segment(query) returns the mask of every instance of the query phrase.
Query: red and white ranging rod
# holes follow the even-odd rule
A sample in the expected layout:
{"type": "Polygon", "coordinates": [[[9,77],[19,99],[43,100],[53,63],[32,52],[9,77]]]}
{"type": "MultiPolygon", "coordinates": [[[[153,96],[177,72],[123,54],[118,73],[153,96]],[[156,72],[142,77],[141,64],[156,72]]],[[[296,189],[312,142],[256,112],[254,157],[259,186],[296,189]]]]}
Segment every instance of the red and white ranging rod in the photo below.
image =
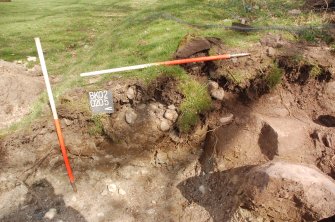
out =
{"type": "Polygon", "coordinates": [[[183,59],[168,61],[152,63],[130,66],[123,67],[104,70],[82,73],[81,72],[80,76],[92,76],[119,72],[142,69],[155,66],[167,66],[184,64],[188,63],[201,62],[219,60],[223,60],[232,58],[237,57],[241,57],[248,56],[251,54],[249,53],[242,53],[238,54],[226,54],[213,56],[209,56],[193,58],[183,59]]]}
{"type": "Polygon", "coordinates": [[[49,100],[51,108],[53,114],[54,122],[58,138],[59,143],[63,157],[65,165],[71,185],[74,191],[75,191],[76,193],[77,189],[75,185],[75,182],[71,167],[68,159],[67,152],[66,150],[61,128],[57,113],[55,104],[51,87],[45,62],[41,44],[39,38],[35,38],[35,42],[37,49],[40,62],[45,82],[47,90],[49,100]]]}

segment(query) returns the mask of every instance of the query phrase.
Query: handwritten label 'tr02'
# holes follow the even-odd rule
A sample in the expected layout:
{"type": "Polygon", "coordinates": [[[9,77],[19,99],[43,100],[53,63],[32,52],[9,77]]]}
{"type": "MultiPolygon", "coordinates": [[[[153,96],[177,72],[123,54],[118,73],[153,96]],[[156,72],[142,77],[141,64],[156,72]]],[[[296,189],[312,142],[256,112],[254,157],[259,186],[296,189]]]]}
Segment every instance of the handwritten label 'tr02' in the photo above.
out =
{"type": "Polygon", "coordinates": [[[112,93],[109,91],[104,90],[104,91],[89,92],[89,100],[91,109],[93,113],[112,113],[114,112],[114,108],[113,103],[112,93]]]}

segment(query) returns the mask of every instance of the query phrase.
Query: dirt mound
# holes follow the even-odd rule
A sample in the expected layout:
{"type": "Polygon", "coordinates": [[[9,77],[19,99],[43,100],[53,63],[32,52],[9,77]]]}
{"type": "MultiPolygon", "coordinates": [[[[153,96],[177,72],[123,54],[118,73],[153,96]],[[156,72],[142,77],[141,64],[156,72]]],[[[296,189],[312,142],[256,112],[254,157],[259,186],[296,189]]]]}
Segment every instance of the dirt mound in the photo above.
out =
{"type": "Polygon", "coordinates": [[[31,105],[36,99],[43,89],[43,81],[40,71],[32,70],[28,71],[24,66],[16,64],[3,61],[0,60],[0,92],[1,96],[0,99],[0,129],[7,127],[11,124],[21,119],[22,117],[30,112],[31,105]]]}

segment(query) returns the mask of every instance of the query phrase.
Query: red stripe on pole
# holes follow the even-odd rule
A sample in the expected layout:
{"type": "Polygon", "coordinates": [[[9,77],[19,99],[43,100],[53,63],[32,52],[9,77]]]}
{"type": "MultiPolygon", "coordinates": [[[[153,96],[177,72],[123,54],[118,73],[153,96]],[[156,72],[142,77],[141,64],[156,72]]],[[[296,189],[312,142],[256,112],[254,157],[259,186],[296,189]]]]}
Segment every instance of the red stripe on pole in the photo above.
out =
{"type": "Polygon", "coordinates": [[[201,57],[194,58],[182,59],[170,61],[160,62],[157,64],[164,65],[177,65],[189,63],[198,62],[212,61],[217,60],[228,59],[232,57],[228,54],[224,54],[224,55],[211,56],[201,57]]]}
{"type": "Polygon", "coordinates": [[[55,119],[54,122],[56,129],[57,134],[60,146],[64,161],[67,172],[71,183],[72,185],[74,182],[74,178],[70,164],[68,159],[67,152],[65,146],[64,139],[63,137],[61,128],[59,119],[55,119]]]}

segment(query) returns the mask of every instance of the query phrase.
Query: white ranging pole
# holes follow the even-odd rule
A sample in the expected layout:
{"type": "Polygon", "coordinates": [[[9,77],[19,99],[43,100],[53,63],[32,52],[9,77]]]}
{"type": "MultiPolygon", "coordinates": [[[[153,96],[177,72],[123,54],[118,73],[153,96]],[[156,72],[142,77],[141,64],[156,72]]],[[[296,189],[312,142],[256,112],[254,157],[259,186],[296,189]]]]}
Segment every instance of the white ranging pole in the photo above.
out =
{"type": "Polygon", "coordinates": [[[54,119],[58,119],[58,115],[57,113],[53,95],[50,83],[48,74],[44,57],[41,44],[39,38],[35,38],[35,41],[38,53],[41,66],[44,79],[50,104],[53,116],[54,119]]]}
{"type": "Polygon", "coordinates": [[[83,77],[92,76],[106,74],[119,72],[142,69],[154,66],[159,66],[164,65],[166,66],[177,65],[196,62],[201,62],[219,60],[229,59],[235,57],[243,57],[248,56],[251,54],[249,53],[240,53],[238,54],[229,54],[210,56],[201,57],[182,59],[169,61],[152,63],[138,65],[115,68],[105,70],[82,73],[79,75],[83,77]]]}
{"type": "Polygon", "coordinates": [[[47,70],[40,40],[39,38],[35,38],[35,41],[41,66],[44,78],[50,104],[54,120],[54,122],[58,138],[59,143],[63,157],[65,165],[71,185],[74,191],[75,191],[76,193],[77,189],[75,185],[74,177],[72,171],[68,158],[67,153],[65,146],[64,139],[63,137],[61,128],[57,113],[53,95],[49,79],[47,70]]]}

